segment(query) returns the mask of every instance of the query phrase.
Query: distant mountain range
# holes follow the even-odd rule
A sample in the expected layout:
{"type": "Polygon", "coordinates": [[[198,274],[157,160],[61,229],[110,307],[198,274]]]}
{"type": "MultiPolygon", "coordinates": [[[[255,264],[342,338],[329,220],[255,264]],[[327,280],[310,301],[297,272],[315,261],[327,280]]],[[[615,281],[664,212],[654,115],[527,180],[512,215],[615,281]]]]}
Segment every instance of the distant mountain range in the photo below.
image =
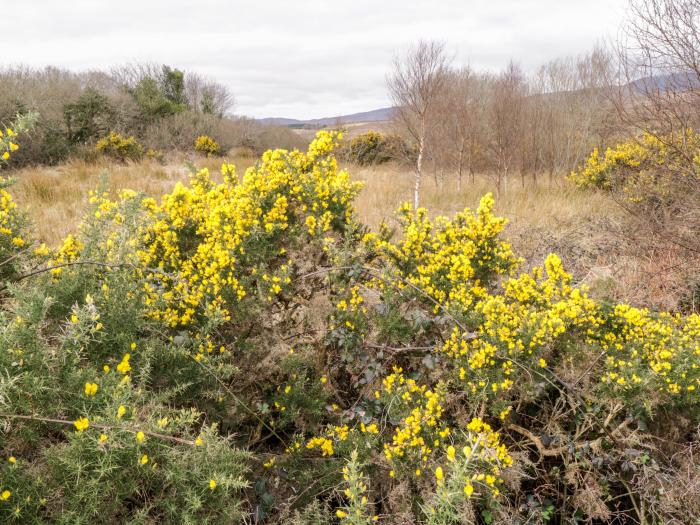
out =
{"type": "Polygon", "coordinates": [[[657,75],[649,77],[645,77],[632,81],[628,85],[641,92],[646,93],[646,92],[653,93],[659,91],[671,90],[680,92],[698,89],[700,86],[696,73],[673,73],[669,74],[657,75]]]}
{"type": "Polygon", "coordinates": [[[303,120],[284,118],[266,118],[258,119],[259,123],[297,128],[320,128],[334,125],[338,123],[343,124],[349,124],[365,122],[382,122],[391,120],[393,114],[394,108],[390,107],[386,107],[370,111],[338,116],[315,119],[303,120]]]}
{"type": "MultiPolygon", "coordinates": [[[[385,107],[369,111],[323,118],[305,120],[273,117],[257,119],[259,123],[309,130],[318,129],[342,124],[346,125],[364,123],[389,122],[392,118],[395,108],[391,107],[385,107]]],[[[673,90],[681,92],[700,88],[700,82],[695,74],[673,73],[671,74],[663,74],[640,78],[630,82],[625,86],[641,92],[648,92],[673,90]]]]}

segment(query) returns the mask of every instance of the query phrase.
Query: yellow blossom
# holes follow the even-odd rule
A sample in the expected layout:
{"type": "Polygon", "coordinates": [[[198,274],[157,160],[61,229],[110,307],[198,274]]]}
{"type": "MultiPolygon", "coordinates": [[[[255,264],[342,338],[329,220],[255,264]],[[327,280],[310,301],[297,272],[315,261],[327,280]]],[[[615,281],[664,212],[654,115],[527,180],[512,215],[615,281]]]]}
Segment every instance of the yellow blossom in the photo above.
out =
{"type": "Polygon", "coordinates": [[[78,432],[82,432],[88,428],[89,426],[89,421],[86,417],[81,417],[73,423],[78,432]]]}

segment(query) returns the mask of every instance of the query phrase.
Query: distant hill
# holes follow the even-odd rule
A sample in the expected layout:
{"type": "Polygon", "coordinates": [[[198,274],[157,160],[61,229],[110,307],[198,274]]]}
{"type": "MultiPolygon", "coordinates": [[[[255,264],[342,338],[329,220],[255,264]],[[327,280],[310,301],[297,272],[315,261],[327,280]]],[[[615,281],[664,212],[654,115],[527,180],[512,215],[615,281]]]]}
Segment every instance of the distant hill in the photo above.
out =
{"type": "Polygon", "coordinates": [[[641,78],[626,84],[643,93],[647,92],[652,93],[659,91],[672,90],[678,92],[693,90],[700,88],[700,83],[694,73],[674,73],[641,78]]]}
{"type": "Polygon", "coordinates": [[[364,122],[385,122],[391,119],[394,110],[391,106],[370,111],[332,117],[321,118],[317,119],[303,120],[284,118],[266,118],[258,119],[259,122],[266,124],[291,127],[296,128],[305,128],[310,129],[321,128],[334,125],[338,123],[343,124],[350,124],[364,122]]]}

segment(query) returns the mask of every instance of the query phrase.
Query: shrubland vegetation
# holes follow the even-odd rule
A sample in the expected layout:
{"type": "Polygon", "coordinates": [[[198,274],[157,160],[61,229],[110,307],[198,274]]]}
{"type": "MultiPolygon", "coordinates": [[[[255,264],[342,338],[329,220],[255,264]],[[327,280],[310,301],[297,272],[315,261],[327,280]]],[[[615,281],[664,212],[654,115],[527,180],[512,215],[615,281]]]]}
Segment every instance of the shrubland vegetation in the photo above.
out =
{"type": "Polygon", "coordinates": [[[67,111],[59,136],[105,158],[73,160],[73,170],[112,168],[122,181],[137,168],[155,181],[134,181],[143,192],[119,188],[106,178],[92,192],[81,224],[68,226],[60,243],[50,243],[13,198],[50,192],[30,170],[5,170],[47,135],[47,117],[27,112],[0,130],[0,155],[4,177],[0,192],[0,517],[10,523],[226,523],[358,524],[697,523],[700,512],[700,318],[697,298],[700,141],[696,134],[696,40],[700,6],[691,0],[651,0],[631,4],[632,16],[616,55],[597,51],[575,61],[555,61],[527,80],[514,63],[494,77],[448,66],[441,44],[421,43],[395,65],[389,88],[398,102],[396,135],[366,133],[345,141],[339,132],[320,131],[307,149],[270,149],[240,174],[230,161],[212,158],[234,145],[259,148],[192,123],[241,124],[225,116],[226,92],[169,68],[132,67],[112,73],[120,99],[141,109],[131,128],[80,117],[86,108],[122,107],[98,90],[67,111]],[[587,287],[585,273],[609,254],[668,259],[675,266],[673,300],[660,309],[652,280],[640,278],[650,294],[587,287]],[[203,154],[187,176],[166,171],[154,158],[174,147],[203,154]],[[386,204],[413,193],[415,205],[401,204],[391,221],[384,221],[386,204]],[[338,166],[337,152],[359,176],[338,166]],[[424,175],[432,173],[435,184],[421,185],[424,175]],[[613,227],[622,247],[612,248],[613,227]],[[442,216],[417,205],[438,206],[442,216]],[[496,209],[514,216],[512,226],[496,209]]]}
{"type": "MultiPolygon", "coordinates": [[[[147,152],[193,152],[195,138],[205,134],[220,145],[219,150],[225,153],[236,147],[250,148],[259,154],[272,146],[301,147],[306,143],[289,129],[261,125],[250,119],[232,115],[234,97],[223,85],[194,73],[181,71],[167,66],[144,63],[118,67],[109,72],[95,71],[76,73],[56,68],[34,69],[23,67],[7,67],[0,70],[0,122],[9,122],[17,113],[36,112],[39,118],[31,134],[26,137],[24,147],[13,157],[11,166],[16,167],[33,164],[56,164],[71,157],[93,159],[96,144],[117,134],[127,139],[132,136],[147,152]]],[[[131,147],[130,158],[137,152],[131,147]]]]}
{"type": "Polygon", "coordinates": [[[401,236],[394,241],[386,228],[370,234],[356,220],[352,202],[360,188],[338,169],[332,153],[337,136],[321,132],[306,153],[271,150],[240,179],[231,165],[223,165],[220,185],[203,169],[158,201],[126,190],[114,201],[98,190],[82,226],[55,251],[35,244],[9,194],[3,197],[4,273],[2,338],[5,375],[1,385],[4,452],[2,507],[6,519],[24,522],[204,522],[259,521],[310,523],[489,522],[636,519],[647,515],[686,523],[697,510],[677,504],[681,495],[697,500],[691,439],[698,416],[695,391],[700,383],[700,318],[596,302],[574,285],[555,254],[528,272],[501,235],[508,221],[493,215],[494,197],[486,194],[476,211],[429,220],[425,210],[400,209],[401,236]]]}

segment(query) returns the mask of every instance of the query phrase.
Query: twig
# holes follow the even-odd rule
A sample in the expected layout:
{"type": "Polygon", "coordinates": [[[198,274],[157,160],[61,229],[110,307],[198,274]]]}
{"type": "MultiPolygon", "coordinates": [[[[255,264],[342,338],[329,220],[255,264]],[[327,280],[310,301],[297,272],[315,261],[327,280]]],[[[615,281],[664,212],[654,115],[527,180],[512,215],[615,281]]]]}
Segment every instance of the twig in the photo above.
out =
{"type": "MultiPolygon", "coordinates": [[[[144,434],[152,437],[181,444],[196,445],[195,441],[145,430],[138,430],[131,428],[121,426],[107,425],[103,424],[89,423],[90,427],[107,430],[120,430],[133,433],[140,431],[144,434]]],[[[30,415],[8,414],[0,414],[0,418],[19,419],[60,424],[74,426],[74,421],[30,415]]]]}

